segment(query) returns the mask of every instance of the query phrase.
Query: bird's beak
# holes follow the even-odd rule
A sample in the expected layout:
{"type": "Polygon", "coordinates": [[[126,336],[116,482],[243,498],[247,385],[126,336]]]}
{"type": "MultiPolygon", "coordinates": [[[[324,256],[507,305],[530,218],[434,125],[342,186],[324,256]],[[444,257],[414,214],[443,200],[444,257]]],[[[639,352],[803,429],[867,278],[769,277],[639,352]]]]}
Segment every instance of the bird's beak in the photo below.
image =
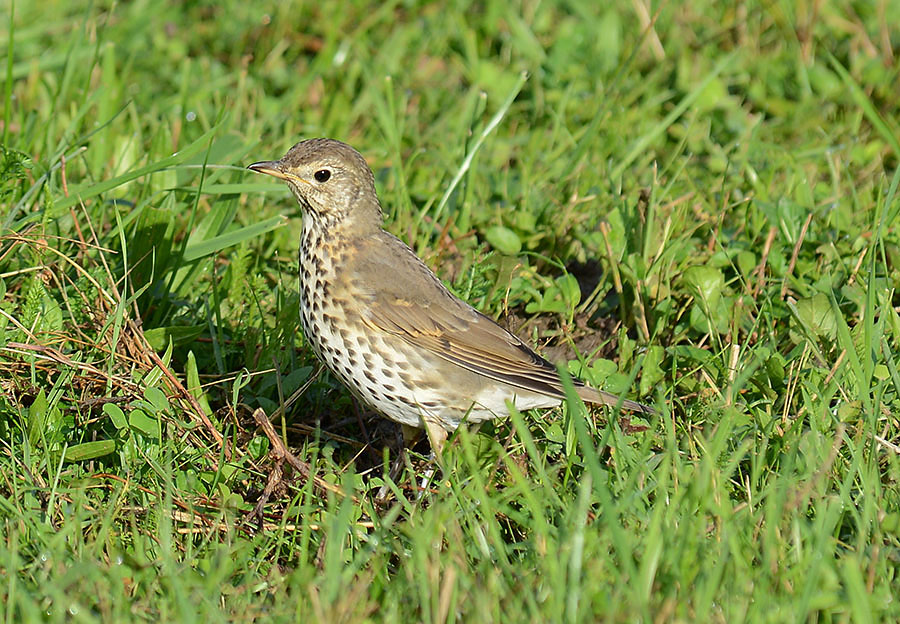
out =
{"type": "Polygon", "coordinates": [[[280,179],[287,180],[288,176],[282,170],[280,161],[260,161],[252,164],[247,167],[249,169],[261,173],[273,176],[280,179]]]}

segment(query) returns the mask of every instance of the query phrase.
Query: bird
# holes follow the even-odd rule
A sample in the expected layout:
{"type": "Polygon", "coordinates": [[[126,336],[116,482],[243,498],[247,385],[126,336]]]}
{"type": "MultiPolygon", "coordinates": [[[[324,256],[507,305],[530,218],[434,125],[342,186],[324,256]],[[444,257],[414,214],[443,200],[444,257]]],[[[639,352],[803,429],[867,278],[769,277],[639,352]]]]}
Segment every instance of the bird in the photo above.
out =
{"type": "MultiPolygon", "coordinates": [[[[302,222],[299,256],[301,325],[305,339],[328,369],[366,406],[401,425],[406,443],[424,428],[434,456],[439,460],[448,435],[465,422],[474,424],[508,414],[508,402],[521,411],[559,406],[566,396],[557,368],[510,331],[453,294],[408,245],[384,229],[381,204],[376,193],[374,176],[364,157],[350,145],[330,138],[311,138],[295,144],[281,159],[251,163],[247,169],[283,180],[301,206],[302,222]]],[[[573,377],[574,388],[583,401],[653,414],[651,407],[591,387],[573,377]]]]}

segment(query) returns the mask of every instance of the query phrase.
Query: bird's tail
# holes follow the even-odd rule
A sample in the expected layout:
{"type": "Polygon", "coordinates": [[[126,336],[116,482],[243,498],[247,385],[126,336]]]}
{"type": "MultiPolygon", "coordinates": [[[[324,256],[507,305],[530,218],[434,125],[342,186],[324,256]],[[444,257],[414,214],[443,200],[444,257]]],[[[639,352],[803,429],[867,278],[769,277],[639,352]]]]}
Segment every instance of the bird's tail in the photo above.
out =
{"type": "Polygon", "coordinates": [[[586,385],[576,388],[577,393],[584,401],[596,404],[602,404],[614,407],[619,406],[623,409],[635,412],[653,414],[657,411],[648,406],[638,402],[621,398],[611,393],[594,389],[586,385]]]}

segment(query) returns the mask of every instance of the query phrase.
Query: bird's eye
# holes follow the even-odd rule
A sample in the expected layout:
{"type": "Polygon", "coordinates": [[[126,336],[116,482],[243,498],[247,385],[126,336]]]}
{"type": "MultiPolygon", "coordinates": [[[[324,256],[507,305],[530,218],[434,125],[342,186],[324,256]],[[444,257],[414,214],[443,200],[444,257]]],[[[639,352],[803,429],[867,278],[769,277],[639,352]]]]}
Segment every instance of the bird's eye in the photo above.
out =
{"type": "Polygon", "coordinates": [[[327,181],[331,177],[331,173],[328,169],[323,169],[315,172],[314,177],[318,182],[323,183],[327,181]]]}

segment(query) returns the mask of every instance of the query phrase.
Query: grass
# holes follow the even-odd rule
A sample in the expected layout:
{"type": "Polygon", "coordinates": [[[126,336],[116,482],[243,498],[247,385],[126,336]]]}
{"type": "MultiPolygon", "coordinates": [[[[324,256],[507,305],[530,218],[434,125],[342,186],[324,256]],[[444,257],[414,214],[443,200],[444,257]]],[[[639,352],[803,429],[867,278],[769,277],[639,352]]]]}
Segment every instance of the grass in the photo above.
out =
{"type": "Polygon", "coordinates": [[[894,621],[900,618],[900,475],[898,262],[899,14],[896,3],[614,3],[603,9],[584,3],[315,4],[6,2],[0,27],[4,74],[0,192],[0,600],[6,621],[722,621],[894,621]],[[654,404],[661,412],[632,428],[573,399],[555,412],[518,414],[456,436],[441,479],[418,501],[414,487],[427,465],[417,456],[394,483],[385,470],[398,448],[394,426],[356,408],[337,381],[323,374],[298,329],[297,260],[299,213],[284,187],[243,170],[248,162],[279,157],[294,141],[328,135],[354,144],[372,164],[390,229],[402,237],[462,296],[595,384],[654,404]],[[273,417],[276,430],[331,490],[295,477],[271,493],[260,521],[251,514],[276,464],[251,414],[258,408],[273,417]],[[374,496],[385,483],[393,494],[382,504],[374,496]]]}

